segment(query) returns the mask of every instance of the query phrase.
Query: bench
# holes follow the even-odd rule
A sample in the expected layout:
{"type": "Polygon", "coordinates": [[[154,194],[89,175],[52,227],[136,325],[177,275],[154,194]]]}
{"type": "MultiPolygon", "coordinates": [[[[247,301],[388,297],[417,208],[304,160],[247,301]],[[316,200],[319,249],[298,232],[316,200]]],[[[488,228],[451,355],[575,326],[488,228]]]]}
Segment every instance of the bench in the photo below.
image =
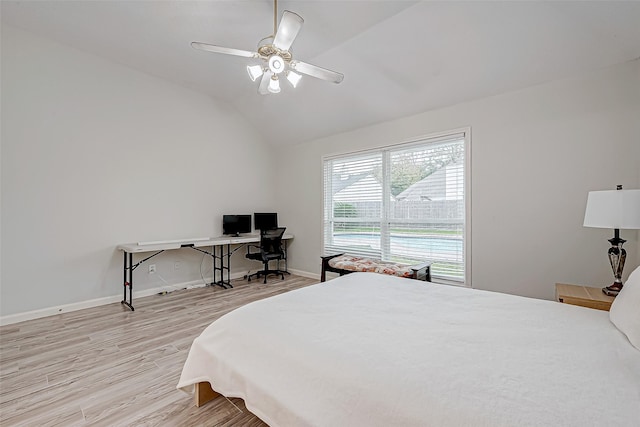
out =
{"type": "Polygon", "coordinates": [[[392,275],[419,280],[431,281],[431,262],[426,262],[411,266],[364,257],[359,257],[342,254],[335,254],[337,255],[322,256],[321,282],[326,282],[326,272],[337,272],[340,276],[355,272],[373,272],[392,275]]]}

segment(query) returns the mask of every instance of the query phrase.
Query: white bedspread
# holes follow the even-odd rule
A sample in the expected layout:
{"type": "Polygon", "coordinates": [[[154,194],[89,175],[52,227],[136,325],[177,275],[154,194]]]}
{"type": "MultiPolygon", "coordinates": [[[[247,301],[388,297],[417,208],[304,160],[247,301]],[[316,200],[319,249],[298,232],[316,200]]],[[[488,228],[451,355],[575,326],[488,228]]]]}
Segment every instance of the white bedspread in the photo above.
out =
{"type": "Polygon", "coordinates": [[[439,285],[371,273],[354,273],[317,285],[262,300],[237,309],[214,322],[194,341],[177,388],[190,392],[196,382],[208,381],[221,395],[244,398],[248,409],[272,426],[616,426],[640,426],[640,354],[610,322],[607,312],[552,302],[483,291],[439,285]]]}

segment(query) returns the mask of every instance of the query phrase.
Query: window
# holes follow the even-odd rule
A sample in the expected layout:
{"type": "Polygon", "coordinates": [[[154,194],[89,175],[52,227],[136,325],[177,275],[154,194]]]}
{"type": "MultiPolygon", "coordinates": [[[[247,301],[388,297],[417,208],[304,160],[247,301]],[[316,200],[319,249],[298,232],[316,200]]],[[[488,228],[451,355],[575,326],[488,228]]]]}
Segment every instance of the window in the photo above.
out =
{"type": "Polygon", "coordinates": [[[464,283],[467,275],[468,239],[468,157],[469,143],[468,132],[440,136],[374,150],[324,158],[324,219],[323,251],[325,255],[343,252],[350,254],[380,258],[387,261],[410,263],[426,260],[432,260],[432,277],[464,283]]]}

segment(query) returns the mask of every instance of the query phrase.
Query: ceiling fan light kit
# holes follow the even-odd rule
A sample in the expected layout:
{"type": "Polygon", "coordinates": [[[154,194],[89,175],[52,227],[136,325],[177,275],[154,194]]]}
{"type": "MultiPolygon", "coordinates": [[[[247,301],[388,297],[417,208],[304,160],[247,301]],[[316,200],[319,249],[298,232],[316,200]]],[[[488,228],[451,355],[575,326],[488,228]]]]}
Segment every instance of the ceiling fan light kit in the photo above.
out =
{"type": "Polygon", "coordinates": [[[271,93],[279,93],[280,91],[280,87],[279,80],[277,75],[272,75],[268,86],[268,92],[271,93]]]}
{"type": "Polygon", "coordinates": [[[278,74],[279,74],[284,71],[285,65],[284,59],[278,55],[276,54],[275,54],[270,57],[268,62],[269,68],[273,73],[278,74]]]}
{"type": "Polygon", "coordinates": [[[252,66],[247,66],[247,70],[251,80],[254,81],[265,73],[261,65],[254,65],[252,66]]]}
{"type": "Polygon", "coordinates": [[[199,50],[262,60],[262,65],[247,65],[247,71],[251,80],[255,81],[261,77],[258,89],[259,94],[280,93],[279,75],[284,74],[294,89],[301,79],[303,74],[308,76],[335,83],[339,83],[345,78],[343,74],[316,66],[311,64],[293,59],[290,48],[305,21],[298,14],[288,11],[284,11],[279,27],[277,24],[277,0],[274,0],[274,35],[269,36],[262,39],[256,52],[223,47],[199,42],[191,42],[192,47],[199,50]]]}

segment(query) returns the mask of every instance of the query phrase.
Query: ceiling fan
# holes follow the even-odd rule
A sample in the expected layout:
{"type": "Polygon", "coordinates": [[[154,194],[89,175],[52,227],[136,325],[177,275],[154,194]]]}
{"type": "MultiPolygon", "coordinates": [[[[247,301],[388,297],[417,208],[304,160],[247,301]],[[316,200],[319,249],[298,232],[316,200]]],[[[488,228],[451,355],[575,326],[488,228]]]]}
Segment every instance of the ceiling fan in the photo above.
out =
{"type": "Polygon", "coordinates": [[[257,52],[229,48],[198,42],[192,42],[191,46],[196,49],[211,52],[260,59],[262,64],[247,66],[247,71],[252,81],[256,81],[261,76],[258,92],[263,95],[280,92],[280,78],[284,76],[291,84],[295,88],[302,77],[301,74],[339,84],[344,78],[343,74],[304,62],[293,59],[290,49],[305,20],[297,14],[289,11],[284,10],[279,26],[277,26],[277,0],[274,0],[274,34],[264,38],[259,42],[257,52]]]}

